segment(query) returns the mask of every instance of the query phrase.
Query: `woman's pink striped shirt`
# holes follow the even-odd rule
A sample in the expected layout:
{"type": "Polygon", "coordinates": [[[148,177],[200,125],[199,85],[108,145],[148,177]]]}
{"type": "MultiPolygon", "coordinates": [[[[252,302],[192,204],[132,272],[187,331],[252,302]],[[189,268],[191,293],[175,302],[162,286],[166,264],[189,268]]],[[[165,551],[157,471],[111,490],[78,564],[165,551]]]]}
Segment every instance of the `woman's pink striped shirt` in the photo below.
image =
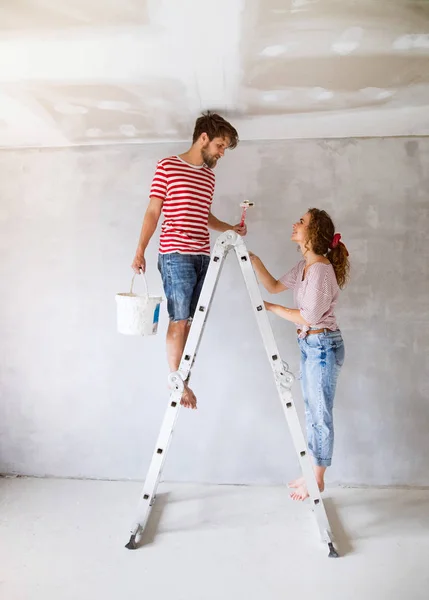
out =
{"type": "Polygon", "coordinates": [[[298,337],[304,338],[310,328],[319,329],[326,328],[332,330],[338,330],[334,309],[338,299],[339,289],[334,270],[331,264],[326,264],[319,262],[313,263],[308,269],[304,281],[303,276],[306,261],[302,260],[292,269],[278,280],[289,289],[293,289],[295,305],[304,319],[309,323],[310,327],[300,324],[296,324],[297,328],[302,330],[298,337]]]}

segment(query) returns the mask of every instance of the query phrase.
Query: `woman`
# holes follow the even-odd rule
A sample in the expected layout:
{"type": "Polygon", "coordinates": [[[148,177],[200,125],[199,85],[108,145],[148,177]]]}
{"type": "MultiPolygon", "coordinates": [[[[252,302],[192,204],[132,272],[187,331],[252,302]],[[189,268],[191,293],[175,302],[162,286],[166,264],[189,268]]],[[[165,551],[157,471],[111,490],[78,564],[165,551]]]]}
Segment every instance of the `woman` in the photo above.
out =
{"type": "MultiPolygon", "coordinates": [[[[291,240],[298,244],[304,258],[292,270],[277,280],[269,273],[259,258],[251,253],[252,264],[260,281],[269,293],[274,294],[293,288],[296,310],[265,302],[266,309],[283,318],[296,324],[301,356],[301,385],[304,399],[308,448],[314,460],[314,470],[320,491],[324,491],[324,475],[327,467],[331,465],[334,439],[333,416],[333,404],[338,375],[344,360],[344,345],[334,312],[340,289],[346,284],[349,272],[348,252],[335,228],[331,218],[324,210],[312,208],[294,225],[291,240]]],[[[300,478],[289,484],[294,490],[290,497],[296,500],[304,500],[309,496],[304,478],[300,478]]]]}

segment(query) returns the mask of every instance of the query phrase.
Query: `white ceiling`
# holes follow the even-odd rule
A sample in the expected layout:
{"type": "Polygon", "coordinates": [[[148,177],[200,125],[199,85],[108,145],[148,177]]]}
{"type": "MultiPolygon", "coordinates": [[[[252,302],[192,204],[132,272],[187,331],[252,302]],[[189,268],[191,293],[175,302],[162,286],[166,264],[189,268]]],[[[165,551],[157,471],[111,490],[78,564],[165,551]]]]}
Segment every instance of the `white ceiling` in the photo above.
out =
{"type": "Polygon", "coordinates": [[[2,0],[0,7],[0,146],[9,147],[148,142],[153,141],[188,139],[194,120],[202,109],[213,108],[224,112],[238,127],[241,139],[269,139],[283,137],[326,137],[429,134],[429,0],[201,0],[2,0]]]}

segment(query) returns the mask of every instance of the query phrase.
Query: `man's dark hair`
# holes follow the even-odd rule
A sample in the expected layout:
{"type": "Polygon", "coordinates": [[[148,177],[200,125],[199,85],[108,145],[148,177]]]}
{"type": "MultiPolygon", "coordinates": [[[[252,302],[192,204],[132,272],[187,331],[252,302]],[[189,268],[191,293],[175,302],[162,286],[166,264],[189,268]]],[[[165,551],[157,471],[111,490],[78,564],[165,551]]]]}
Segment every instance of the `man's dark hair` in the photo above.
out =
{"type": "Polygon", "coordinates": [[[196,121],[193,136],[193,143],[195,143],[204,132],[208,135],[210,141],[217,137],[223,138],[228,137],[230,140],[229,148],[233,149],[237,146],[239,139],[237,131],[231,124],[218,114],[207,111],[200,116],[196,121]]]}

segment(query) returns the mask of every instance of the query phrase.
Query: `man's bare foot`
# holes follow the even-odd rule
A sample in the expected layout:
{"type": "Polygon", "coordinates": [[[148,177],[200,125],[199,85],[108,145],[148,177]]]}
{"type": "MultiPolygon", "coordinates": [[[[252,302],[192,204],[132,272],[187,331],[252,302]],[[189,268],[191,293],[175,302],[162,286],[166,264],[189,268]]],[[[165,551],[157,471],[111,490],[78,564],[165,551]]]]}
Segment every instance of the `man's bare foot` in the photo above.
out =
{"type": "MultiPolygon", "coordinates": [[[[302,501],[309,497],[307,486],[304,478],[301,477],[288,484],[288,487],[295,489],[290,495],[293,500],[302,501]]],[[[321,481],[317,481],[320,492],[324,492],[324,482],[322,479],[321,481]]]]}
{"type": "Polygon", "coordinates": [[[196,409],[197,407],[197,400],[195,395],[191,389],[185,384],[185,385],[181,400],[181,405],[187,408],[196,409]]]}

